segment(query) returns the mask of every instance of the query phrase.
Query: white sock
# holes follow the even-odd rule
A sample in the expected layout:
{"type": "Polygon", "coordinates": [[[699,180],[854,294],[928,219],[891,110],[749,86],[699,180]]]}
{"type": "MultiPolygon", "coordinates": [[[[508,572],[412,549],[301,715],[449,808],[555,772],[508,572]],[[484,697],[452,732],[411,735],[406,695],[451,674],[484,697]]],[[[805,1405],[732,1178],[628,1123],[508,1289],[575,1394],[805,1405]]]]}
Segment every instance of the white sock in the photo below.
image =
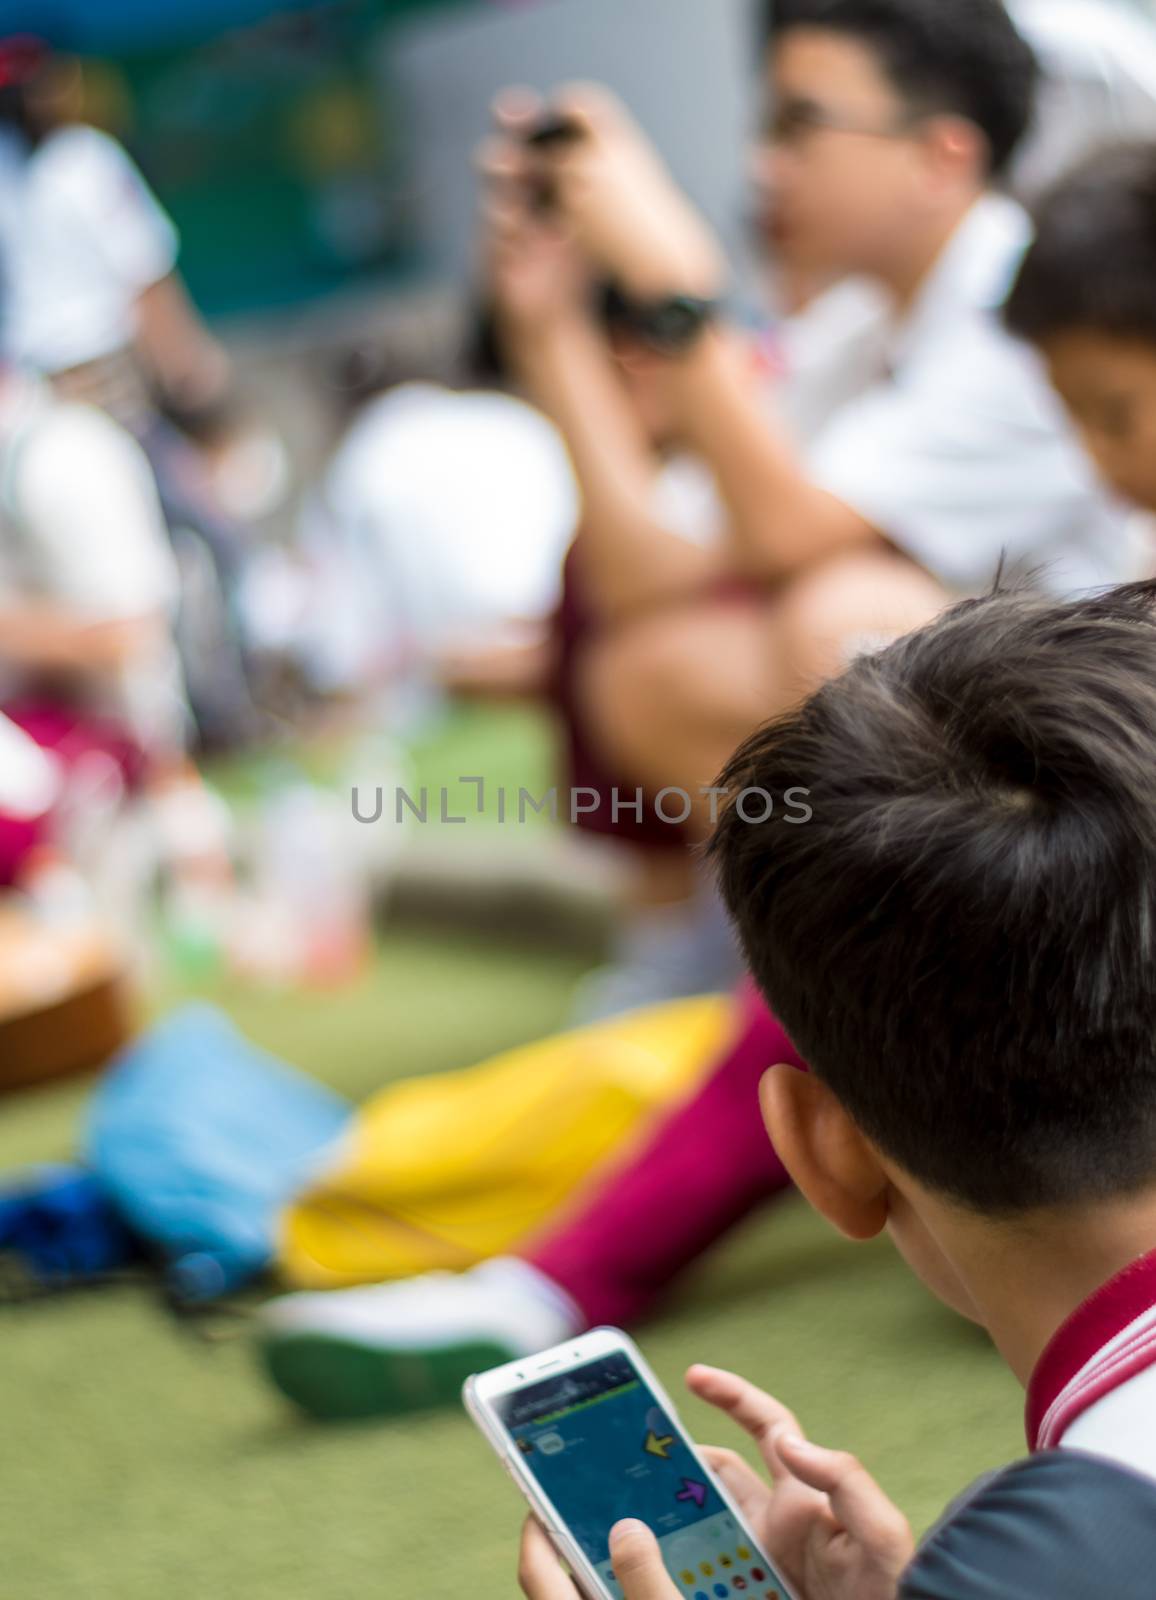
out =
{"type": "Polygon", "coordinates": [[[565,1291],[537,1269],[517,1258],[498,1258],[462,1274],[437,1273],[390,1284],[319,1293],[298,1293],[269,1302],[260,1314],[269,1335],[318,1334],[347,1340],[374,1349],[418,1350],[481,1340],[492,1341],[509,1350],[511,1358],[532,1354],[569,1339],[585,1327],[585,1319],[565,1291]]]}

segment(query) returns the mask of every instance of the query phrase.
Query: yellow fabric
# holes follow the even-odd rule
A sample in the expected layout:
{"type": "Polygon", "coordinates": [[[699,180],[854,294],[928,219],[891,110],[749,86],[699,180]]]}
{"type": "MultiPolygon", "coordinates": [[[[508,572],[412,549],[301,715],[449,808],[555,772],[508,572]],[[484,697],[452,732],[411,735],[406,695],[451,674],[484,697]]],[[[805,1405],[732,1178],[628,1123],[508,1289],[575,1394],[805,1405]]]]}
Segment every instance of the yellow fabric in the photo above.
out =
{"type": "Polygon", "coordinates": [[[587,1177],[653,1116],[691,1093],[727,1044],[733,1025],[733,1003],[723,995],[674,1003],[559,1036],[514,1051],[460,1073],[399,1083],[364,1107],[334,1166],[283,1215],[279,1255],[282,1275],[296,1287],[334,1287],[403,1277],[439,1268],[460,1269],[511,1248],[543,1225],[587,1177]]]}

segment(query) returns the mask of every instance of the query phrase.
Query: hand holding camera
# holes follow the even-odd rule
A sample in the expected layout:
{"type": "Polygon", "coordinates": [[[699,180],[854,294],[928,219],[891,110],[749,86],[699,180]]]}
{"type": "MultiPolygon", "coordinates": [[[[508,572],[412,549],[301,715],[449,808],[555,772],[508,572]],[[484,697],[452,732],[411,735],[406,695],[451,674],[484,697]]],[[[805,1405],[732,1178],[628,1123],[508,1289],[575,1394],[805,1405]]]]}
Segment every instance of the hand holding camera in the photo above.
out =
{"type": "Polygon", "coordinates": [[[610,293],[618,319],[665,354],[685,349],[711,317],[726,277],[725,259],[710,232],[672,180],[646,138],[611,94],[593,86],[564,90],[549,107],[530,91],[510,91],[494,107],[499,133],[485,148],[480,166],[488,182],[487,224],[499,296],[513,314],[542,312],[552,297],[555,311],[572,302],[584,279],[587,307],[595,282],[610,293]],[[531,273],[539,293],[526,292],[531,273]]]}

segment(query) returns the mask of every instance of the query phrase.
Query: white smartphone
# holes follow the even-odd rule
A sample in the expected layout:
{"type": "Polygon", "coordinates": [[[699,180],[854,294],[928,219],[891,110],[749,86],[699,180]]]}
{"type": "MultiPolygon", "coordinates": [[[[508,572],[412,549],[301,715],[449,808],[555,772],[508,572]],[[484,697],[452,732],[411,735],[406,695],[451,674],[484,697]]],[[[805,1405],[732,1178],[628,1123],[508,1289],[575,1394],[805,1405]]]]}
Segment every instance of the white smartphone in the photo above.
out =
{"type": "Polygon", "coordinates": [[[687,1434],[674,1405],[631,1339],[619,1329],[601,1328],[541,1354],[469,1378],[464,1389],[465,1407],[504,1463],[588,1600],[621,1600],[623,1592],[614,1575],[609,1555],[609,1531],[622,1518],[638,1518],[656,1533],[669,1575],[683,1600],[794,1600],[792,1592],[687,1434]]]}

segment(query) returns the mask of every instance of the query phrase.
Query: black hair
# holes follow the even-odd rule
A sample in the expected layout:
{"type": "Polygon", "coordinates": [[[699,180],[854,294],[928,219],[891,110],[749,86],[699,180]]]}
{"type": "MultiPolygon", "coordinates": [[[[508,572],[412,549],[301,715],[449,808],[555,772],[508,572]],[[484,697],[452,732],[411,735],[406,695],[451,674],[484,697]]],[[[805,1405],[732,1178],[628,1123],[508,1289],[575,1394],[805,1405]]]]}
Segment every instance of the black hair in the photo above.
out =
{"type": "Polygon", "coordinates": [[[37,148],[51,130],[36,102],[34,91],[38,83],[51,68],[52,47],[44,36],[21,33],[0,36],[0,55],[8,69],[4,75],[6,80],[0,84],[0,128],[15,134],[29,152],[37,148]]]}
{"type": "Polygon", "coordinates": [[[0,85],[0,127],[13,132],[28,151],[36,149],[46,136],[47,130],[31,106],[26,86],[22,84],[0,85]]]}
{"type": "Polygon", "coordinates": [[[800,26],[827,29],[854,36],[872,49],[898,94],[919,114],[952,114],[966,118],[980,129],[989,144],[991,174],[1001,175],[1032,124],[1040,71],[1033,50],[1016,28],[1002,0],[771,0],[767,15],[767,37],[772,48],[787,30],[800,26]]]}
{"type": "Polygon", "coordinates": [[[711,849],[757,983],[806,1060],[868,1137],[917,1180],[985,1215],[1120,1197],[1156,1180],[1156,582],[1150,581],[1064,604],[1019,590],[961,604],[924,630],[853,666],[743,746],[720,781],[730,794],[711,849]],[[786,796],[787,807],[760,824],[767,800],[786,796]]]}
{"type": "Polygon", "coordinates": [[[488,389],[509,389],[514,387],[516,379],[507,351],[506,343],[502,330],[500,314],[495,303],[488,299],[474,308],[468,320],[462,359],[463,372],[471,386],[488,389]]]}
{"type": "Polygon", "coordinates": [[[1081,329],[1156,342],[1156,144],[1122,145],[1098,153],[1060,183],[1039,203],[1036,238],[1024,262],[1004,312],[1011,331],[1038,345],[1059,332],[1081,329]]]}

